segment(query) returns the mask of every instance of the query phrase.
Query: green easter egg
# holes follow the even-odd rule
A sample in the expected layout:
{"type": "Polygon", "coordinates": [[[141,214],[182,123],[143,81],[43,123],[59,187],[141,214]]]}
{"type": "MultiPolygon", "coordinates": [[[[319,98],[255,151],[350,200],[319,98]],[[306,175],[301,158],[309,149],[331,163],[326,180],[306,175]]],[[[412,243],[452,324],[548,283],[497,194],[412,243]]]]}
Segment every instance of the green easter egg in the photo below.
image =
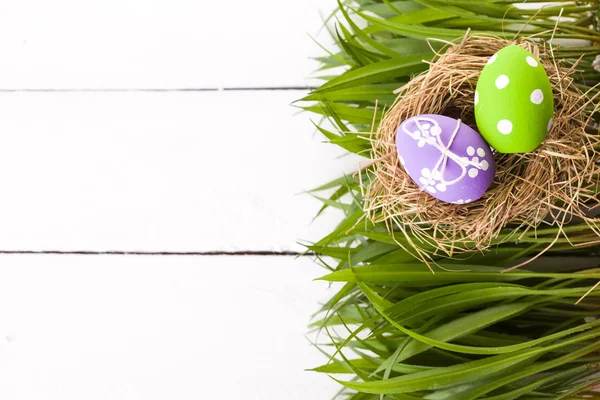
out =
{"type": "Polygon", "coordinates": [[[551,127],[554,107],[552,90],[549,79],[542,65],[530,52],[518,46],[512,45],[503,48],[491,57],[481,72],[476,88],[474,101],[476,122],[480,133],[490,146],[502,153],[523,153],[532,151],[542,143],[551,127]]]}

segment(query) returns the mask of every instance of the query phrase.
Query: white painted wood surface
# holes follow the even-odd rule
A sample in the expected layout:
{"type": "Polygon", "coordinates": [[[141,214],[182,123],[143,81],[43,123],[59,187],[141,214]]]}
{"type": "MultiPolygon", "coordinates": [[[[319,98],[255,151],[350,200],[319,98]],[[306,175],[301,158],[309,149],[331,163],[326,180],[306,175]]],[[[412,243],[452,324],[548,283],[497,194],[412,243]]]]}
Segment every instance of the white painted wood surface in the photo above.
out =
{"type": "Polygon", "coordinates": [[[283,257],[255,257],[57,256],[22,256],[0,256],[0,398],[14,400],[52,399],[63,400],[222,399],[281,400],[331,399],[338,387],[325,375],[304,371],[327,361],[303,336],[309,317],[315,310],[315,303],[326,295],[326,283],[310,281],[324,272],[306,258],[299,260],[283,257]]]}
{"type": "Polygon", "coordinates": [[[315,133],[308,114],[299,115],[289,104],[305,93],[301,91],[222,92],[114,93],[0,93],[0,166],[3,194],[0,198],[0,250],[184,251],[303,250],[295,241],[317,239],[328,231],[340,215],[335,212],[311,222],[320,206],[319,202],[302,192],[357,169],[358,159],[349,157],[338,158],[344,153],[315,133]]]}
{"type": "MultiPolygon", "coordinates": [[[[317,34],[321,25],[320,10],[326,15],[336,1],[231,1],[157,0],[58,1],[25,0],[17,2],[0,1],[0,185],[0,251],[127,252],[300,251],[298,240],[315,240],[330,230],[340,217],[335,212],[310,222],[321,204],[301,192],[356,169],[357,163],[314,133],[308,114],[296,115],[290,103],[307,92],[303,90],[201,91],[197,89],[303,87],[317,83],[307,78],[318,65],[308,57],[323,54],[308,36],[317,34]]],[[[326,377],[303,371],[325,361],[304,339],[310,316],[329,294],[324,284],[310,281],[323,272],[308,259],[288,257],[112,256],[34,255],[0,255],[0,398],[13,400],[126,399],[329,399],[339,387],[326,377]]]]}
{"type": "Polygon", "coordinates": [[[238,0],[219,1],[175,0],[112,0],[94,1],[60,0],[51,1],[37,0],[5,1],[0,1],[0,47],[2,54],[0,65],[0,89],[77,89],[86,88],[119,89],[294,86],[307,84],[306,79],[318,65],[308,57],[322,54],[308,35],[317,35],[322,24],[319,9],[326,15],[335,5],[335,0],[262,0],[257,2],[238,0]]]}

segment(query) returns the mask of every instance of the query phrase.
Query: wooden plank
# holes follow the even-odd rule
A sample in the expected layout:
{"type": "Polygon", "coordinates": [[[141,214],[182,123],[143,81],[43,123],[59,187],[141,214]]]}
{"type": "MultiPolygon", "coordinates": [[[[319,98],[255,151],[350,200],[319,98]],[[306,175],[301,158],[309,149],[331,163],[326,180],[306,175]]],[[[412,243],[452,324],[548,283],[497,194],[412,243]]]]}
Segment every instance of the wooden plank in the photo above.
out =
{"type": "Polygon", "coordinates": [[[115,250],[126,251],[303,250],[295,241],[302,239],[317,239],[328,232],[341,216],[337,211],[310,223],[320,206],[319,202],[301,192],[357,169],[358,158],[338,157],[345,153],[316,135],[308,114],[296,115],[297,111],[288,104],[305,94],[301,91],[226,92],[113,93],[0,93],[0,168],[3,194],[0,198],[0,250],[115,250]]]}
{"type": "MultiPolygon", "coordinates": [[[[108,0],[93,3],[74,0],[25,0],[17,2],[1,2],[0,7],[0,47],[3,53],[0,68],[0,89],[119,89],[300,86],[310,83],[305,80],[318,66],[309,57],[323,54],[308,34],[317,35],[322,24],[319,12],[326,14],[336,5],[334,0],[279,1],[263,0],[259,3],[238,0],[205,2],[193,0],[108,0]]],[[[327,41],[329,35],[319,35],[320,40],[327,41]]]]}
{"type": "Polygon", "coordinates": [[[327,299],[327,284],[311,281],[324,271],[307,259],[296,260],[290,257],[249,257],[11,256],[0,256],[0,373],[3,377],[0,393],[2,399],[59,399],[63,400],[138,399],[277,399],[296,400],[332,398],[338,386],[324,375],[304,371],[327,361],[304,338],[309,317],[318,307],[317,301],[327,299]]]}

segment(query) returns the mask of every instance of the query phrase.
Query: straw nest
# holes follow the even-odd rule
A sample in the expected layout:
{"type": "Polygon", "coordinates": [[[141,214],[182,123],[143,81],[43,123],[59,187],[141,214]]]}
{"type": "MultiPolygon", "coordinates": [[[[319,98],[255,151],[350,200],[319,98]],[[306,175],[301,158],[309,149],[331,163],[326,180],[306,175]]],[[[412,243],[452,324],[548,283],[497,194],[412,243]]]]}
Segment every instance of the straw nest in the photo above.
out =
{"type": "Polygon", "coordinates": [[[450,256],[462,252],[481,251],[493,244],[509,240],[518,241],[519,235],[544,225],[554,226],[557,236],[566,236],[564,225],[574,220],[585,221],[593,231],[599,235],[598,219],[591,216],[590,209],[598,203],[600,168],[600,141],[597,128],[593,128],[593,115],[597,110],[594,91],[582,92],[572,78],[577,72],[577,63],[555,60],[551,48],[527,39],[513,41],[497,38],[466,35],[459,43],[451,43],[431,62],[428,71],[412,79],[397,91],[398,99],[386,113],[372,139],[373,178],[364,190],[366,216],[374,222],[385,222],[390,231],[403,231],[411,250],[415,250],[421,256],[441,253],[450,256]],[[494,181],[482,199],[468,204],[450,204],[439,201],[419,188],[399,164],[395,141],[396,131],[403,120],[421,114],[442,114],[459,119],[476,130],[473,107],[474,91],[480,72],[490,56],[511,43],[523,47],[538,57],[545,69],[552,85],[555,102],[553,125],[544,143],[531,153],[521,154],[495,154],[497,172],[494,181]]]}

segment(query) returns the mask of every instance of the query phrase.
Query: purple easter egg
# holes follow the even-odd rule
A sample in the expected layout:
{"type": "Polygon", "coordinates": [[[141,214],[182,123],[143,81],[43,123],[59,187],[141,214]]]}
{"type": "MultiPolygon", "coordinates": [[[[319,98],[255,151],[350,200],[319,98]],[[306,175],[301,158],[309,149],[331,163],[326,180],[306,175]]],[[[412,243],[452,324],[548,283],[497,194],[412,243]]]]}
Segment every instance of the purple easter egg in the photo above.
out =
{"type": "Polygon", "coordinates": [[[463,204],[471,202],[481,198],[490,185],[495,175],[495,163],[491,149],[478,132],[458,120],[446,116],[431,114],[424,114],[404,120],[397,130],[396,143],[400,162],[413,181],[423,190],[440,200],[450,203],[463,204]]]}

